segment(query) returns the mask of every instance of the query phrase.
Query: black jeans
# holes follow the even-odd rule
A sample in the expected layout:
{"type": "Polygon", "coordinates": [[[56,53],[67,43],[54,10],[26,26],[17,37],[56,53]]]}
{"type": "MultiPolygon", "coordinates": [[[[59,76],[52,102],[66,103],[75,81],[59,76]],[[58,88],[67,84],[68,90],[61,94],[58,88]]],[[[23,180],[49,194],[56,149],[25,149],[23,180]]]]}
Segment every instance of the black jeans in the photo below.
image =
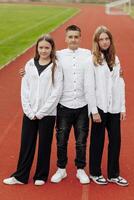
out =
{"type": "Polygon", "coordinates": [[[75,109],[68,108],[60,104],[59,103],[57,110],[57,118],[56,122],[57,136],[57,158],[58,156],[57,166],[61,168],[65,168],[67,163],[68,158],[67,157],[67,146],[69,138],[70,131],[72,126],[73,126],[76,143],[76,155],[75,164],[77,167],[78,168],[84,168],[86,164],[86,144],[88,135],[89,125],[88,111],[88,107],[87,105],[81,108],[75,109]]]}
{"type": "Polygon", "coordinates": [[[106,113],[105,114],[102,110],[98,109],[99,113],[101,117],[102,122],[100,123],[96,123],[92,121],[91,133],[90,144],[90,174],[94,176],[100,176],[101,174],[101,165],[103,150],[104,146],[105,134],[105,129],[107,129],[109,142],[108,147],[108,159],[107,163],[108,165],[107,169],[108,173],[108,178],[114,178],[119,176],[119,159],[121,142],[121,138],[120,121],[120,113],[116,114],[106,113]]]}
{"type": "Polygon", "coordinates": [[[31,167],[33,162],[35,151],[35,150],[37,139],[38,132],[39,132],[38,153],[38,155],[36,169],[34,177],[34,180],[42,180],[47,181],[50,165],[51,145],[52,143],[53,133],[55,121],[55,116],[47,116],[43,118],[40,120],[31,120],[25,115],[24,114],[22,128],[21,145],[18,163],[17,167],[17,171],[13,174],[10,176],[13,176],[18,180],[24,183],[27,183],[28,181],[29,176],[31,167]]]}

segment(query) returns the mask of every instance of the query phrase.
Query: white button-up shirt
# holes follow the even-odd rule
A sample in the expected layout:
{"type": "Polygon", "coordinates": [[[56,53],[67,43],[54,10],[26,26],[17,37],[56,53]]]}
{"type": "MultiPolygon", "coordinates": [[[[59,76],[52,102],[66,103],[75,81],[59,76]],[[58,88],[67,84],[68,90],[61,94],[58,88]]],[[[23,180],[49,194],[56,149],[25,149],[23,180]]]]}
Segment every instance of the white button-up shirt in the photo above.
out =
{"type": "Polygon", "coordinates": [[[92,66],[90,66],[90,58],[91,54],[90,50],[79,48],[77,50],[65,49],[58,51],[57,52],[57,56],[63,71],[63,86],[62,95],[60,99],[60,103],[65,106],[69,108],[74,108],[72,109],[80,108],[88,104],[89,104],[89,115],[91,110],[96,113],[97,112],[96,105],[94,110],[95,101],[94,84],[94,72],[92,66]]]}
{"type": "MultiPolygon", "coordinates": [[[[95,73],[95,77],[96,95],[96,105],[106,113],[106,112],[115,113],[125,112],[125,84],[123,78],[120,77],[120,63],[118,58],[116,55],[115,66],[113,66],[113,71],[110,71],[105,60],[103,61],[102,65],[92,66],[94,66],[95,73]]],[[[92,59],[91,57],[91,61],[93,65],[92,59]]]]}
{"type": "Polygon", "coordinates": [[[45,69],[44,70],[39,77],[38,71],[34,63],[34,59],[30,59],[32,60],[28,61],[25,67],[25,75],[22,79],[21,88],[21,98],[22,106],[23,110],[27,117],[28,117],[32,120],[35,116],[39,119],[43,118],[44,116],[53,115],[51,116],[56,115],[56,107],[59,101],[61,95],[62,89],[62,82],[63,80],[62,71],[58,63],[55,71],[54,78],[54,84],[52,84],[52,63],[45,69]]]}

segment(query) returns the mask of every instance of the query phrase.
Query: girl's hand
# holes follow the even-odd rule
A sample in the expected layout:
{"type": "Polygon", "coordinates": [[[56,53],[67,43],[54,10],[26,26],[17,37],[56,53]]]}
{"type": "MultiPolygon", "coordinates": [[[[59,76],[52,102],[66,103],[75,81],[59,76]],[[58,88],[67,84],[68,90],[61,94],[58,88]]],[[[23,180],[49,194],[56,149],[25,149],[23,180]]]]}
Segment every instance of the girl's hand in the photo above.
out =
{"type": "Polygon", "coordinates": [[[99,123],[101,122],[101,118],[99,114],[100,113],[95,113],[97,114],[92,114],[93,120],[94,122],[99,123]]]}
{"type": "Polygon", "coordinates": [[[126,118],[126,112],[121,112],[120,115],[120,120],[125,120],[126,118]]]}
{"type": "Polygon", "coordinates": [[[19,73],[20,77],[22,78],[25,74],[25,69],[24,68],[20,68],[19,73]]]}

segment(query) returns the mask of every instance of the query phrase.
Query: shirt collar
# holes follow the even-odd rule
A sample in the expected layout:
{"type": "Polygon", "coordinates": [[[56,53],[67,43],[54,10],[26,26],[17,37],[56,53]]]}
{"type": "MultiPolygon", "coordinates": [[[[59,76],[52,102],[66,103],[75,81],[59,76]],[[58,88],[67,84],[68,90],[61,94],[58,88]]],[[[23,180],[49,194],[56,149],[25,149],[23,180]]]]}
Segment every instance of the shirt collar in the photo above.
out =
{"type": "Polygon", "coordinates": [[[77,50],[72,50],[68,48],[67,47],[67,51],[70,53],[76,53],[80,51],[80,48],[76,49],[77,50]]]}

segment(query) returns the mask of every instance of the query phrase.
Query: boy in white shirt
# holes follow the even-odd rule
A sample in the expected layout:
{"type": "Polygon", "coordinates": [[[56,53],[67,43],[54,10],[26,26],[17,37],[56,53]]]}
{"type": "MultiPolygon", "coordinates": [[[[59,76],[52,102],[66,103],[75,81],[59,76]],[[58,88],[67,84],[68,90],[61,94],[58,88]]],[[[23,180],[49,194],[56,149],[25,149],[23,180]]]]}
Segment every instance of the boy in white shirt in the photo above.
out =
{"type": "Polygon", "coordinates": [[[89,50],[85,49],[79,48],[81,35],[81,29],[75,25],[72,25],[66,28],[66,36],[65,40],[67,44],[68,48],[57,52],[58,59],[61,65],[63,74],[63,89],[61,98],[57,108],[57,116],[56,125],[57,135],[56,133],[57,139],[57,158],[58,156],[57,165],[58,169],[51,179],[51,182],[57,183],[67,176],[66,170],[67,160],[68,160],[67,155],[67,147],[70,131],[73,125],[76,143],[76,153],[75,164],[77,168],[77,172],[76,176],[82,184],[86,184],[90,182],[89,178],[86,174],[84,170],[86,163],[86,144],[88,135],[89,125],[89,120],[90,110],[93,113],[97,113],[94,90],[94,74],[93,69],[90,65],[90,56],[91,54],[89,50]],[[90,107],[88,111],[88,103],[90,107]]]}

